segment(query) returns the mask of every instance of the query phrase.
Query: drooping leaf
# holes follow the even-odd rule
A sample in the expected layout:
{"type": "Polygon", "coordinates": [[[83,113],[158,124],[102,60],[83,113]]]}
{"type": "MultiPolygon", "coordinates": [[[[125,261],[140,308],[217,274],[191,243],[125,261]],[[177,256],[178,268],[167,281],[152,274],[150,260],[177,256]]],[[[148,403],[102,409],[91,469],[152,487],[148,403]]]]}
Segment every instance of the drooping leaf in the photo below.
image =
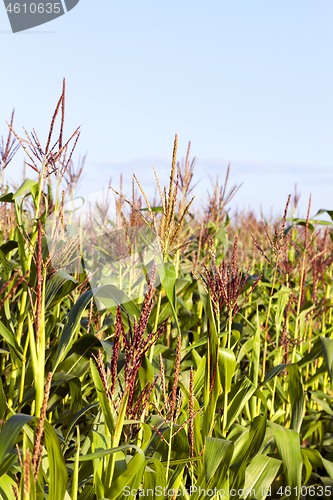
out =
{"type": "Polygon", "coordinates": [[[280,364],[276,366],[275,366],[267,373],[266,373],[263,384],[265,385],[268,382],[272,380],[282,372],[288,365],[289,364],[280,364]]]}
{"type": "Polygon", "coordinates": [[[17,241],[13,240],[8,240],[8,241],[0,246],[1,251],[6,255],[11,251],[19,247],[17,241]]]}
{"type": "Polygon", "coordinates": [[[61,271],[56,271],[46,283],[45,298],[45,309],[51,308],[58,303],[79,284],[74,278],[64,271],[60,270],[61,271]]]}
{"type": "Polygon", "coordinates": [[[321,209],[316,213],[315,217],[324,213],[327,213],[330,217],[333,222],[333,210],[321,209]]]}
{"type": "Polygon", "coordinates": [[[12,193],[7,193],[0,196],[0,201],[5,203],[12,202],[13,202],[13,198],[14,194],[12,193]]]}
{"type": "Polygon", "coordinates": [[[0,465],[8,452],[12,449],[16,441],[17,436],[26,423],[31,421],[34,417],[27,415],[21,414],[13,415],[7,420],[2,428],[0,435],[0,465]]]}
{"type": "Polygon", "coordinates": [[[22,360],[23,358],[23,353],[22,348],[18,345],[17,340],[14,334],[8,330],[4,324],[0,321],[0,335],[5,341],[8,345],[12,347],[16,355],[22,360]]]}
{"type": "Polygon", "coordinates": [[[23,194],[25,191],[29,190],[34,187],[39,185],[39,183],[30,179],[25,179],[23,183],[14,194],[12,198],[15,199],[19,196],[23,194]]]}

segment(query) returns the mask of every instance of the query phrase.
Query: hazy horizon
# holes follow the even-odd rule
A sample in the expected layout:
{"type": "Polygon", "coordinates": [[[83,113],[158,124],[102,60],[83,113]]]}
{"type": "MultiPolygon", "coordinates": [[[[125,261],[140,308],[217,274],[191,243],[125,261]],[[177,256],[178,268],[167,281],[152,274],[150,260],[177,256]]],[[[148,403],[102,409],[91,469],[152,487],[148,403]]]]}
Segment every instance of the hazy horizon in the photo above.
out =
{"type": "MultiPolygon", "coordinates": [[[[227,187],[228,193],[234,185],[241,186],[228,206],[231,215],[237,211],[253,210],[259,219],[262,212],[265,217],[274,216],[280,216],[283,212],[289,194],[294,195],[295,183],[300,197],[296,214],[301,218],[306,218],[310,193],[312,198],[310,214],[313,218],[320,209],[332,210],[333,206],[330,200],[332,198],[333,172],[323,168],[321,172],[317,170],[317,178],[313,177],[313,167],[301,168],[297,165],[270,165],[271,170],[263,163],[236,161],[230,164],[230,172],[227,187]]],[[[112,179],[112,187],[118,191],[120,187],[120,175],[123,175],[123,192],[130,200],[132,191],[132,174],[135,173],[150,201],[155,196],[159,201],[156,182],[153,171],[154,166],[162,186],[168,187],[171,163],[171,159],[161,158],[139,158],[126,162],[107,162],[97,163],[89,168],[89,154],[75,196],[91,196],[107,188],[110,179],[112,179]]],[[[207,191],[213,192],[211,180],[215,182],[218,174],[220,185],[224,185],[228,164],[227,160],[208,159],[204,160],[196,159],[192,185],[197,184],[190,196],[195,196],[194,206],[198,208],[203,205],[207,199],[207,191]]],[[[21,183],[23,168],[14,159],[5,171],[5,180],[17,183],[21,183]]],[[[36,173],[27,166],[25,175],[30,178],[36,178],[36,173]]],[[[178,154],[178,161],[181,162],[185,155],[178,154]]],[[[140,195],[140,189],[135,182],[137,191],[140,195]]],[[[321,216],[322,219],[331,220],[327,217],[321,216]]],[[[190,155],[191,161],[194,156],[190,155]]]]}

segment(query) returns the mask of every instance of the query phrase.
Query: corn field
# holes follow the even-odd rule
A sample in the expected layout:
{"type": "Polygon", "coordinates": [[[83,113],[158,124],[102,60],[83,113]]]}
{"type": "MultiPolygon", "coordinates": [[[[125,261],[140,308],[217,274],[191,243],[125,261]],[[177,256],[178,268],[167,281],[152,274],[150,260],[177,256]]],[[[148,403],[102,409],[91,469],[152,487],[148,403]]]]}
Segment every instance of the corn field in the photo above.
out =
{"type": "Polygon", "coordinates": [[[190,159],[190,144],[184,161],[177,162],[177,135],[174,142],[169,185],[162,187],[155,171],[158,198],[150,201],[136,175],[130,200],[110,182],[107,197],[88,208],[86,216],[74,206],[75,193],[84,167],[84,157],[75,169],[72,158],[81,130],[64,138],[65,84],[52,118],[45,146],[41,144],[36,132],[20,134],[14,124],[14,111],[0,146],[0,226],[0,499],[91,500],[149,498],[197,500],[201,498],[228,499],[331,499],[333,490],[333,301],[333,210],[324,210],[332,222],[321,220],[322,211],[311,218],[311,198],[306,219],[295,217],[299,194],[282,201],[282,218],[259,221],[252,212],[229,215],[229,204],[240,186],[227,189],[229,167],[224,184],[213,181],[204,206],[195,209],[191,196],[195,161],[190,159]],[[5,176],[19,147],[27,154],[22,182],[15,186],[6,185],[5,176]],[[107,210],[116,199],[116,218],[112,221],[107,210]]]}

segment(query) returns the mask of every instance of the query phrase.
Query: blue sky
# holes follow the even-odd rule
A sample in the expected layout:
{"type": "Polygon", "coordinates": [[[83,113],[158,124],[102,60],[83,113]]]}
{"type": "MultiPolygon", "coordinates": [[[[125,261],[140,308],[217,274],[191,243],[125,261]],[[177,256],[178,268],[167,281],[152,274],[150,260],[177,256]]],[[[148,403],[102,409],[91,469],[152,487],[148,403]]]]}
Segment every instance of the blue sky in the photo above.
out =
{"type": "MultiPolygon", "coordinates": [[[[4,7],[0,7],[0,34],[2,75],[0,81],[0,134],[7,134],[5,120],[9,119],[12,108],[16,108],[15,129],[20,132],[23,126],[29,130],[33,127],[44,139],[56,103],[61,93],[62,77],[66,77],[66,130],[68,134],[81,124],[82,131],[76,155],[88,153],[82,193],[98,191],[112,178],[115,189],[119,187],[119,173],[123,170],[126,190],[134,171],[148,191],[153,193],[154,180],[151,165],[155,166],[162,180],[167,180],[175,132],[179,138],[178,158],[185,157],[188,141],[192,142],[191,154],[197,157],[197,172],[195,179],[200,181],[195,191],[198,203],[209,186],[208,174],[224,179],[227,166],[231,162],[230,185],[244,183],[232,204],[232,208],[253,207],[259,214],[260,204],[266,214],[283,212],[287,195],[293,191],[296,181],[301,192],[300,215],[305,215],[310,191],[313,198],[311,214],[322,208],[333,209],[333,98],[332,33],[333,5],[331,0],[250,0],[224,1],[170,0],[166,2],[148,0],[98,1],[81,0],[69,13],[47,24],[25,32],[12,34],[4,7]]],[[[18,155],[8,169],[7,177],[17,178],[23,160],[18,155]]]]}

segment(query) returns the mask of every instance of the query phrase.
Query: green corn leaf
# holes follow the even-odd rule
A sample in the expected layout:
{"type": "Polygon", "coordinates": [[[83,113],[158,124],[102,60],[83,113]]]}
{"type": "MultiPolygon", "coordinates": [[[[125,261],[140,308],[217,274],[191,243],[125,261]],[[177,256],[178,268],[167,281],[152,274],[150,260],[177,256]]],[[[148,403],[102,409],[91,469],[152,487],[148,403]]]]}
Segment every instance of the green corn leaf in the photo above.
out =
{"type": "Polygon", "coordinates": [[[64,328],[60,338],[59,346],[57,356],[53,368],[53,373],[55,372],[58,365],[64,358],[72,346],[74,336],[79,325],[80,320],[85,309],[88,304],[93,296],[93,291],[89,290],[81,295],[71,310],[69,314],[68,320],[64,328]]]}
{"type": "Polygon", "coordinates": [[[67,272],[63,271],[56,271],[46,283],[45,298],[45,309],[51,308],[58,303],[69,293],[76,288],[79,283],[71,276],[67,272]]]}
{"type": "MultiPolygon", "coordinates": [[[[195,456],[197,457],[186,458],[180,459],[170,460],[169,465],[172,466],[178,465],[187,464],[193,461],[194,462],[203,460],[205,458],[202,456],[195,456]]],[[[160,462],[161,464],[161,465],[165,466],[169,463],[166,461],[160,462]]]]}
{"type": "Polygon", "coordinates": [[[145,354],[142,359],[141,365],[138,372],[139,381],[141,389],[142,391],[148,382],[150,385],[154,380],[154,372],[153,367],[150,362],[147,356],[145,354]]]}
{"type": "Polygon", "coordinates": [[[7,454],[6,458],[2,461],[0,469],[0,473],[1,483],[2,481],[2,476],[6,474],[8,471],[12,470],[13,465],[17,462],[17,452],[14,448],[9,454],[7,454]]]}
{"type": "Polygon", "coordinates": [[[300,450],[300,445],[299,436],[296,431],[283,427],[275,423],[268,422],[269,427],[272,429],[275,441],[281,458],[283,462],[283,466],[285,481],[285,486],[289,486],[291,489],[291,494],[289,498],[292,500],[298,500],[299,496],[296,492],[300,493],[301,484],[302,462],[302,458],[300,450]]]}
{"type": "Polygon", "coordinates": [[[236,362],[236,358],[234,353],[231,349],[225,348],[219,348],[219,363],[220,377],[223,391],[229,393],[231,388],[232,378],[235,372],[236,362]]]}
{"type": "MultiPolygon", "coordinates": [[[[182,348],[182,352],[188,352],[208,343],[208,338],[207,336],[203,336],[200,340],[189,346],[183,349],[182,348]]],[[[240,333],[236,330],[232,330],[231,332],[232,338],[235,341],[240,333]]],[[[225,332],[221,332],[217,335],[218,339],[222,339],[228,335],[228,332],[224,331],[225,332]]],[[[253,339],[250,339],[251,342],[253,342],[253,339]]]]}
{"type": "Polygon", "coordinates": [[[333,222],[333,210],[321,209],[316,213],[315,217],[324,213],[327,213],[330,217],[333,222]]]}
{"type": "Polygon", "coordinates": [[[40,184],[36,181],[34,181],[30,179],[25,179],[25,180],[18,190],[15,192],[12,198],[15,199],[26,191],[38,186],[40,184]]]}
{"type": "Polygon", "coordinates": [[[264,406],[264,410],[263,415],[255,417],[251,424],[248,434],[244,432],[240,437],[239,444],[235,446],[235,453],[237,453],[237,460],[233,466],[236,476],[240,469],[244,470],[244,478],[245,476],[245,470],[244,466],[248,460],[254,457],[258,453],[261,448],[265,438],[267,425],[267,402],[263,393],[258,389],[252,394],[257,398],[261,400],[264,406]],[[241,443],[243,443],[243,447],[241,449],[241,443]]]}
{"type": "Polygon", "coordinates": [[[6,203],[15,201],[14,200],[13,198],[14,194],[12,193],[7,193],[0,196],[0,201],[6,203]]]}
{"type": "Polygon", "coordinates": [[[251,356],[250,354],[253,348],[254,339],[253,337],[249,339],[245,342],[246,343],[241,344],[237,358],[237,364],[239,364],[244,357],[245,355],[250,362],[251,360],[251,356]]]}
{"type": "MultiPolygon", "coordinates": [[[[205,376],[204,380],[203,391],[204,416],[203,419],[203,437],[208,436],[214,421],[215,411],[218,398],[221,391],[219,352],[219,342],[215,320],[213,312],[211,297],[209,295],[207,302],[207,313],[209,322],[208,325],[208,336],[209,340],[208,345],[208,352],[206,356],[205,376]],[[215,374],[215,381],[214,378],[214,372],[215,374]]],[[[228,370],[230,371],[231,366],[227,363],[228,370]]]]}
{"type": "Polygon", "coordinates": [[[1,251],[6,255],[11,251],[19,247],[17,241],[13,240],[10,240],[0,246],[1,251]]]}
{"type": "Polygon", "coordinates": [[[6,474],[1,477],[0,488],[0,498],[4,500],[16,500],[16,498],[13,490],[13,486],[17,487],[16,481],[11,477],[7,474],[6,474]]]}
{"type": "Polygon", "coordinates": [[[49,500],[64,500],[67,487],[67,479],[68,479],[66,466],[57,435],[53,428],[46,419],[44,423],[45,447],[46,446],[49,465],[49,500]]]}
{"type": "Polygon", "coordinates": [[[233,463],[238,459],[237,456],[241,450],[245,447],[243,446],[239,447],[239,443],[248,435],[249,431],[246,427],[237,423],[235,423],[235,424],[228,434],[228,439],[232,441],[234,444],[234,451],[233,455],[232,462],[233,463]]]}
{"type": "Polygon", "coordinates": [[[0,260],[2,264],[4,271],[4,280],[7,282],[10,271],[10,266],[4,253],[0,248],[0,260]]]}
{"type": "Polygon", "coordinates": [[[2,379],[0,377],[0,420],[3,421],[5,420],[6,411],[7,411],[6,397],[4,392],[2,379]]]}
{"type": "Polygon", "coordinates": [[[148,488],[152,488],[154,493],[151,499],[159,498],[158,494],[159,490],[155,490],[156,486],[162,490],[167,486],[166,479],[165,469],[163,465],[160,461],[155,458],[151,458],[149,461],[149,465],[153,472],[148,474],[146,470],[144,476],[143,489],[147,490],[148,488]]]}
{"type": "MultiPolygon", "coordinates": [[[[199,494],[200,488],[206,490],[214,490],[215,486],[218,489],[225,487],[224,482],[228,472],[233,453],[234,445],[231,441],[208,437],[205,440],[204,463],[204,467],[195,485],[196,489],[191,496],[191,500],[197,500],[200,498],[199,494]]],[[[214,495],[214,491],[212,495],[206,494],[205,498],[210,498],[214,495]]]]}
{"type": "MultiPolygon", "coordinates": [[[[252,354],[250,360],[249,378],[256,387],[258,386],[259,376],[260,354],[261,347],[260,344],[260,339],[261,329],[260,325],[259,316],[258,306],[257,304],[256,312],[257,328],[253,339],[252,354]]],[[[257,402],[255,398],[252,398],[250,402],[250,409],[252,418],[256,417],[256,408],[257,402]]]]}
{"type": "Polygon", "coordinates": [[[250,465],[246,468],[244,490],[246,490],[246,494],[244,498],[251,498],[249,491],[253,490],[255,498],[262,498],[266,492],[266,496],[269,488],[271,486],[277,475],[280,469],[282,462],[274,458],[259,454],[251,461],[250,465]]]}
{"type": "Polygon", "coordinates": [[[311,476],[311,475],[313,468],[311,463],[308,457],[304,448],[301,448],[301,452],[303,464],[305,466],[305,470],[306,474],[305,475],[304,484],[307,484],[311,476]]]}
{"type": "Polygon", "coordinates": [[[283,324],[285,309],[289,300],[292,289],[282,286],[272,297],[272,299],[277,299],[275,311],[275,317],[276,339],[276,344],[279,345],[280,334],[283,324]]]}
{"type": "Polygon", "coordinates": [[[301,428],[301,425],[303,420],[304,412],[305,394],[303,388],[302,380],[300,370],[296,364],[291,364],[288,368],[288,392],[290,397],[290,401],[292,409],[290,428],[294,430],[299,433],[301,428]]]}
{"type": "Polygon", "coordinates": [[[95,500],[96,498],[96,492],[94,486],[90,484],[87,484],[82,492],[79,494],[78,499],[79,500],[95,500]]]}
{"type": "Polygon", "coordinates": [[[250,380],[245,377],[242,381],[241,385],[235,396],[231,401],[228,406],[227,423],[227,430],[242,411],[247,401],[254,395],[256,391],[256,387],[250,380]]]}
{"type": "Polygon", "coordinates": [[[253,340],[252,353],[250,363],[249,378],[256,387],[258,384],[259,374],[260,352],[261,347],[260,344],[260,335],[261,331],[259,318],[258,305],[257,308],[256,314],[257,322],[257,326],[253,340]]]}
{"type": "Polygon", "coordinates": [[[280,364],[276,366],[275,366],[267,373],[266,374],[264,379],[263,384],[264,385],[275,378],[277,376],[288,366],[290,365],[288,364],[280,364]]]}
{"type": "Polygon", "coordinates": [[[179,487],[182,482],[184,474],[184,470],[185,466],[181,464],[175,468],[174,472],[170,478],[168,482],[168,488],[178,490],[179,487]]]}
{"type": "Polygon", "coordinates": [[[303,448],[301,449],[303,457],[305,455],[313,467],[318,468],[322,467],[323,466],[331,479],[333,480],[333,464],[332,462],[328,460],[323,458],[319,451],[317,449],[307,448],[303,448]]]}
{"type": "Polygon", "coordinates": [[[130,486],[130,489],[138,489],[141,483],[144,470],[145,466],[146,466],[144,454],[140,448],[136,447],[135,448],[137,452],[127,465],[127,469],[115,479],[112,481],[112,485],[106,492],[107,498],[111,500],[118,498],[123,498],[123,493],[126,486],[130,486]]]}
{"type": "Polygon", "coordinates": [[[195,397],[199,400],[199,396],[203,387],[205,380],[205,373],[206,359],[206,355],[201,358],[200,363],[194,375],[194,386],[193,384],[194,389],[194,393],[195,397]]]}
{"type": "Polygon", "coordinates": [[[234,446],[232,442],[230,441],[207,437],[205,441],[205,482],[207,486],[211,481],[216,474],[220,475],[220,478],[217,478],[221,481],[226,473],[232,457],[234,446]]]}
{"type": "Polygon", "coordinates": [[[7,329],[5,325],[0,321],[0,335],[10,347],[12,347],[14,351],[18,358],[22,360],[23,358],[23,353],[22,349],[18,344],[15,335],[7,329]]]}
{"type": "Polygon", "coordinates": [[[79,469],[80,465],[79,461],[80,455],[80,428],[78,425],[77,427],[76,452],[74,466],[72,484],[72,500],[77,500],[77,496],[79,480],[79,469]]]}
{"type": "MultiPolygon", "coordinates": [[[[133,316],[140,317],[140,310],[135,302],[128,297],[129,296],[115,285],[105,285],[100,287],[93,290],[94,297],[103,303],[106,307],[110,309],[120,304],[123,311],[128,312],[130,316],[135,317],[133,316]]],[[[148,330],[152,327],[148,323],[148,330]]]]}
{"type": "Polygon", "coordinates": [[[95,403],[93,403],[83,408],[73,416],[69,423],[66,435],[66,439],[68,437],[73,427],[80,418],[86,413],[90,410],[97,407],[99,403],[97,402],[95,403]]]}
{"type": "Polygon", "coordinates": [[[82,456],[79,459],[80,462],[89,461],[122,451],[130,449],[135,449],[137,453],[134,456],[129,462],[125,471],[113,480],[109,489],[105,493],[108,499],[111,500],[115,499],[123,493],[125,487],[131,483],[131,487],[128,489],[137,488],[140,483],[141,483],[142,475],[145,465],[146,465],[145,456],[142,450],[138,447],[134,445],[125,445],[110,449],[103,450],[82,456]],[[135,483],[131,482],[134,477],[135,479],[135,483]]]}
{"type": "Polygon", "coordinates": [[[13,447],[16,441],[17,437],[24,425],[31,421],[34,417],[27,415],[21,414],[13,415],[7,420],[2,428],[0,435],[0,468],[2,463],[7,454],[13,447]]]}
{"type": "MultiPolygon", "coordinates": [[[[150,207],[151,211],[154,212],[163,212],[163,207],[161,206],[157,206],[155,207],[150,207]]],[[[149,209],[147,208],[142,208],[139,210],[144,211],[149,211],[149,209]]]]}
{"type": "Polygon", "coordinates": [[[332,416],[333,418],[333,411],[330,407],[327,402],[322,399],[313,397],[313,400],[318,402],[320,406],[327,414],[332,416]]]}
{"type": "Polygon", "coordinates": [[[102,382],[97,368],[93,360],[90,358],[90,366],[94,384],[96,388],[98,399],[100,403],[103,414],[104,415],[105,423],[107,426],[111,435],[113,435],[115,431],[115,425],[110,406],[108,399],[105,393],[104,387],[102,382]]]}
{"type": "Polygon", "coordinates": [[[320,340],[321,344],[323,353],[326,363],[331,383],[332,385],[333,381],[332,377],[333,371],[333,339],[328,338],[320,336],[320,340]]]}

